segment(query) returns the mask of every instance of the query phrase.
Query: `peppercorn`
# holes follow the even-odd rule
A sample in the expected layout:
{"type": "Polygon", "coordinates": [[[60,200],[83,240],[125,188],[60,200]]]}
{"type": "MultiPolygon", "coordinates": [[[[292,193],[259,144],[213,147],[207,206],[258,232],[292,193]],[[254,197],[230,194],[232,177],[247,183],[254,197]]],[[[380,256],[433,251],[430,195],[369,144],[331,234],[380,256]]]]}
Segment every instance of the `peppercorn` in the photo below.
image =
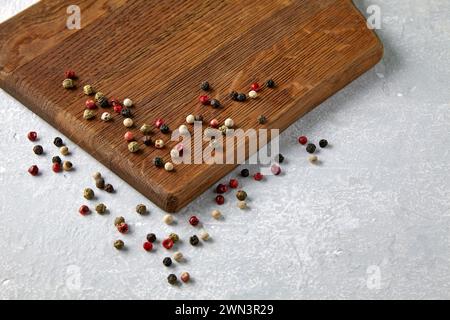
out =
{"type": "Polygon", "coordinates": [[[86,108],[92,110],[96,108],[97,107],[94,100],[90,99],[89,99],[87,100],[86,100],[85,104],[86,108]]]}
{"type": "Polygon", "coordinates": [[[114,225],[117,227],[119,225],[123,223],[125,223],[125,218],[121,216],[117,217],[116,217],[114,221],[114,225]]]}
{"type": "Polygon", "coordinates": [[[247,169],[242,169],[240,173],[241,176],[244,177],[248,177],[249,175],[249,170],[247,169]]]}
{"type": "Polygon", "coordinates": [[[128,128],[132,127],[134,123],[132,119],[130,118],[125,118],[123,122],[123,125],[128,128]]]}
{"type": "Polygon", "coordinates": [[[170,214],[166,214],[163,218],[163,222],[169,225],[173,223],[174,219],[172,215],[170,214]]]}
{"type": "Polygon", "coordinates": [[[144,242],[143,247],[145,251],[151,251],[153,248],[153,244],[150,242],[144,242]]]}
{"type": "Polygon", "coordinates": [[[138,152],[140,148],[138,143],[134,141],[128,144],[128,150],[132,153],[138,152]]]}
{"type": "Polygon", "coordinates": [[[64,145],[63,140],[59,137],[55,137],[53,142],[55,146],[59,148],[63,146],[64,145]]]}
{"type": "Polygon", "coordinates": [[[102,112],[101,119],[102,121],[106,122],[111,120],[112,118],[111,114],[108,112],[104,112],[103,114],[102,112]]]}
{"type": "Polygon", "coordinates": [[[169,133],[170,130],[168,125],[164,124],[160,126],[160,129],[161,133],[165,134],[169,133]]]}
{"type": "Polygon", "coordinates": [[[142,139],[143,144],[147,146],[151,146],[153,143],[153,139],[149,136],[144,136],[142,139]]]}
{"type": "Polygon", "coordinates": [[[100,100],[100,99],[105,97],[105,96],[102,92],[98,91],[95,95],[95,99],[96,101],[100,100]]]}
{"type": "Polygon", "coordinates": [[[255,179],[253,180],[260,181],[263,179],[263,175],[259,172],[255,173],[253,177],[255,179]]]}
{"type": "Polygon", "coordinates": [[[79,209],[79,213],[82,215],[87,215],[90,211],[89,207],[85,205],[82,205],[79,209]]]}
{"type": "Polygon", "coordinates": [[[138,204],[136,207],[136,212],[141,215],[143,215],[147,213],[147,209],[145,205],[143,204],[138,204]]]}
{"type": "Polygon", "coordinates": [[[242,102],[246,101],[247,98],[245,94],[244,93],[240,93],[236,96],[236,100],[240,102],[242,102]]]}
{"type": "Polygon", "coordinates": [[[63,164],[63,170],[66,171],[71,171],[73,167],[73,164],[69,161],[64,161],[63,164]]]}
{"type": "Polygon", "coordinates": [[[219,130],[222,134],[222,135],[226,135],[227,130],[228,128],[224,125],[222,126],[221,127],[220,125],[219,130]]]}
{"type": "Polygon", "coordinates": [[[195,117],[195,121],[203,122],[203,116],[201,115],[196,115],[195,117]]]}
{"type": "Polygon", "coordinates": [[[191,124],[193,124],[195,121],[195,116],[191,114],[190,116],[189,114],[186,118],[186,123],[191,124]]]}
{"type": "Polygon", "coordinates": [[[237,203],[238,208],[242,209],[242,210],[247,208],[247,203],[244,201],[238,201],[238,205],[237,203]]]}
{"type": "Polygon", "coordinates": [[[124,98],[123,105],[124,107],[129,108],[133,106],[133,101],[131,99],[127,98],[125,100],[124,98]]]}
{"type": "Polygon", "coordinates": [[[156,148],[160,149],[164,147],[164,141],[161,139],[157,139],[154,144],[156,148]]]}
{"type": "Polygon", "coordinates": [[[95,111],[88,109],[86,109],[83,114],[83,118],[86,120],[92,120],[95,116],[95,111]]]}
{"type": "Polygon", "coordinates": [[[124,247],[124,242],[121,240],[116,240],[114,243],[114,247],[118,250],[122,250],[124,247]]]}
{"type": "Polygon", "coordinates": [[[229,187],[234,189],[238,187],[239,185],[239,183],[237,179],[230,179],[229,183],[229,187]]]}
{"type": "Polygon", "coordinates": [[[38,169],[37,165],[32,165],[28,170],[29,174],[33,176],[37,176],[39,172],[39,167],[38,169]]]}
{"type": "Polygon", "coordinates": [[[60,149],[60,153],[65,156],[69,154],[69,150],[67,146],[62,146],[60,149]]]}
{"type": "Polygon", "coordinates": [[[210,237],[209,233],[208,233],[205,231],[201,231],[200,236],[200,238],[204,241],[206,241],[210,239],[210,237]]]}
{"type": "Polygon", "coordinates": [[[88,200],[92,200],[93,199],[95,194],[94,195],[94,191],[90,188],[85,188],[83,192],[83,196],[88,200]]]}
{"type": "Polygon", "coordinates": [[[102,176],[100,172],[94,172],[92,175],[93,179],[95,180],[101,178],[102,176]]]}
{"type": "Polygon", "coordinates": [[[217,119],[212,119],[210,122],[210,126],[213,128],[217,128],[219,125],[219,123],[217,119]]]}
{"type": "Polygon", "coordinates": [[[257,92],[253,90],[248,93],[249,98],[254,99],[256,99],[258,96],[257,92]]]}
{"type": "Polygon", "coordinates": [[[199,97],[199,99],[200,103],[204,105],[208,105],[210,102],[209,97],[207,95],[203,95],[199,97]]]}
{"type": "Polygon", "coordinates": [[[128,232],[129,231],[129,227],[128,224],[124,223],[121,223],[117,225],[117,229],[119,232],[124,234],[128,232]]]}
{"type": "Polygon", "coordinates": [[[168,250],[169,250],[173,247],[174,243],[175,242],[171,239],[169,238],[162,240],[162,246],[168,250]]]}
{"type": "Polygon", "coordinates": [[[236,91],[232,91],[229,95],[229,96],[233,101],[237,101],[238,93],[236,91]]]}
{"type": "Polygon", "coordinates": [[[60,157],[59,156],[55,156],[53,157],[52,158],[52,163],[61,163],[62,161],[60,157]]]}
{"type": "Polygon", "coordinates": [[[33,152],[37,155],[42,155],[43,153],[43,147],[41,145],[37,145],[33,147],[33,152]]]}
{"type": "Polygon", "coordinates": [[[234,127],[234,123],[233,119],[229,118],[228,118],[224,121],[224,125],[228,128],[232,128],[234,127]]]}
{"type": "Polygon", "coordinates": [[[218,210],[213,210],[211,213],[212,217],[217,220],[220,219],[222,215],[220,211],[218,210]]]}
{"type": "Polygon", "coordinates": [[[176,284],[178,280],[177,279],[176,275],[172,274],[170,274],[167,279],[169,284],[174,285],[176,284]]]}
{"type": "Polygon", "coordinates": [[[102,108],[106,108],[110,107],[110,105],[109,100],[105,97],[100,97],[97,101],[98,106],[102,108]]]}
{"type": "Polygon", "coordinates": [[[101,177],[96,179],[95,178],[95,183],[97,188],[100,189],[104,189],[105,187],[105,180],[101,177]]]}
{"type": "Polygon", "coordinates": [[[192,226],[196,226],[198,225],[200,221],[199,220],[196,216],[192,216],[189,218],[189,222],[192,226]]]}
{"type": "Polygon", "coordinates": [[[315,152],[316,148],[316,146],[314,144],[310,143],[309,143],[306,148],[306,151],[311,154],[315,152]]]}
{"type": "Polygon", "coordinates": [[[114,187],[110,184],[106,184],[104,188],[105,191],[109,193],[113,193],[114,191],[114,187]]]}
{"type": "Polygon", "coordinates": [[[183,254],[180,252],[175,252],[173,255],[173,259],[178,262],[182,261],[183,257],[183,254]]]}
{"type": "Polygon", "coordinates": [[[75,85],[73,80],[68,78],[63,81],[62,86],[66,89],[70,89],[74,88],[75,85]]]}
{"type": "Polygon", "coordinates": [[[251,90],[258,91],[260,90],[260,87],[259,83],[255,82],[251,84],[251,90]]]}
{"type": "Polygon", "coordinates": [[[105,213],[107,208],[106,207],[103,203],[99,203],[101,204],[97,204],[95,208],[96,212],[99,214],[103,214],[105,213]]]}
{"type": "Polygon", "coordinates": [[[190,237],[189,241],[192,246],[197,246],[199,243],[199,238],[195,235],[194,235],[190,237]]]}
{"type": "Polygon", "coordinates": [[[245,191],[241,190],[239,190],[236,194],[237,199],[241,201],[244,201],[247,197],[247,193],[245,191]]]}
{"type": "Polygon", "coordinates": [[[266,81],[266,86],[269,88],[274,88],[275,86],[275,84],[274,80],[270,79],[266,81]]]}
{"type": "Polygon", "coordinates": [[[61,171],[61,164],[59,163],[53,163],[52,168],[53,172],[58,173],[61,171]]]}
{"type": "Polygon", "coordinates": [[[169,257],[165,257],[163,260],[163,264],[167,267],[171,266],[172,264],[172,259],[169,257]]]}
{"type": "Polygon", "coordinates": [[[178,129],[179,133],[182,135],[188,135],[190,134],[189,130],[187,126],[183,124],[184,125],[180,125],[178,129]]]}
{"type": "Polygon", "coordinates": [[[271,166],[271,170],[272,174],[277,175],[279,175],[281,173],[281,169],[280,166],[276,165],[278,164],[274,164],[271,166]]]}
{"type": "Polygon", "coordinates": [[[307,137],[305,136],[301,136],[298,138],[298,142],[303,145],[305,145],[308,141],[307,137]]]}
{"type": "Polygon", "coordinates": [[[133,141],[134,140],[134,136],[133,132],[129,131],[127,131],[124,135],[124,139],[129,142],[133,141]]]}
{"type": "Polygon", "coordinates": [[[174,166],[171,162],[167,162],[166,164],[165,162],[164,169],[169,172],[170,172],[174,170],[174,166]]]}
{"type": "Polygon", "coordinates": [[[121,102],[116,98],[114,97],[112,98],[110,98],[109,101],[110,105],[115,106],[122,106],[121,102]]]}
{"type": "Polygon", "coordinates": [[[156,235],[153,233],[148,233],[146,237],[147,241],[152,243],[156,241],[156,235]]]}
{"type": "Polygon", "coordinates": [[[147,124],[143,124],[140,129],[141,133],[145,134],[143,135],[147,135],[151,133],[152,133],[152,128],[151,126],[147,124]]]}
{"type": "Polygon", "coordinates": [[[164,120],[162,119],[158,119],[155,121],[155,125],[158,129],[164,124],[164,120]]]}
{"type": "Polygon", "coordinates": [[[209,82],[205,81],[203,83],[202,81],[200,88],[202,88],[200,89],[204,91],[208,91],[210,90],[210,86],[209,82]]]}
{"type": "Polygon", "coordinates": [[[121,114],[121,113],[123,109],[123,107],[121,105],[117,104],[113,106],[114,113],[115,111],[117,114],[121,114]]]}
{"type": "Polygon", "coordinates": [[[225,201],[225,198],[221,195],[217,195],[215,199],[216,203],[219,205],[223,205],[225,201]]]}
{"type": "Polygon", "coordinates": [[[260,115],[257,120],[258,120],[258,123],[262,125],[267,123],[267,119],[264,115],[260,115]]]}
{"type": "Polygon", "coordinates": [[[90,95],[94,94],[94,90],[92,86],[90,85],[86,85],[83,87],[83,91],[85,95],[90,95]]]}
{"type": "Polygon", "coordinates": [[[275,162],[279,163],[283,163],[285,158],[284,157],[282,154],[277,154],[275,157],[275,162]]]}
{"type": "Polygon", "coordinates": [[[321,139],[319,142],[319,146],[322,148],[324,148],[328,146],[328,141],[325,139],[321,139]]]}
{"type": "Polygon", "coordinates": [[[132,116],[131,110],[127,108],[123,108],[121,111],[121,115],[125,118],[131,118],[132,116]]]}
{"type": "Polygon", "coordinates": [[[228,187],[224,184],[218,184],[216,188],[216,193],[222,194],[228,191],[228,187]]]}
{"type": "Polygon", "coordinates": [[[190,274],[187,272],[183,272],[180,277],[181,280],[185,283],[189,282],[190,278],[190,274]]]}
{"type": "Polygon", "coordinates": [[[317,163],[318,159],[319,158],[315,155],[311,155],[309,158],[310,163],[315,164],[317,163]]]}
{"type": "Polygon", "coordinates": [[[213,99],[210,101],[210,105],[214,108],[220,108],[221,106],[221,105],[220,101],[216,99],[213,99]]]}
{"type": "Polygon", "coordinates": [[[27,136],[28,139],[33,142],[37,140],[37,133],[33,131],[32,131],[28,133],[27,136]]]}
{"type": "Polygon", "coordinates": [[[162,167],[164,166],[164,162],[162,158],[160,157],[155,157],[153,163],[154,161],[154,165],[157,167],[162,167]]]}
{"type": "Polygon", "coordinates": [[[65,78],[70,79],[75,79],[76,77],[75,72],[72,70],[66,70],[64,74],[65,76],[65,78]]]}
{"type": "Polygon", "coordinates": [[[179,241],[179,236],[175,233],[170,233],[169,236],[170,239],[175,243],[179,241]]]}

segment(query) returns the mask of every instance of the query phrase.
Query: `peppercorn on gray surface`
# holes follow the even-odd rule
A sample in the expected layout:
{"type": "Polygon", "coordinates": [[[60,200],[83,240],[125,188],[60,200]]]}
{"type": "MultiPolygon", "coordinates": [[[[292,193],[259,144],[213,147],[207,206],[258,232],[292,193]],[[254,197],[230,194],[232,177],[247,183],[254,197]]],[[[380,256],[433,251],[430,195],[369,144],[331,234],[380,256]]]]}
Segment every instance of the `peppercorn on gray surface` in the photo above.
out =
{"type": "MultiPolygon", "coordinates": [[[[241,189],[248,193],[246,211],[236,207],[235,189],[227,192],[224,206],[216,206],[212,188],[174,216],[176,223],[167,226],[162,220],[164,213],[86,153],[0,89],[0,115],[3,124],[0,128],[0,299],[79,299],[131,298],[144,299],[166,299],[375,298],[391,299],[404,298],[450,298],[450,218],[450,58],[448,48],[450,5],[449,1],[359,0],[357,4],[363,12],[372,3],[381,7],[382,29],[377,31],[385,45],[385,56],[380,64],[290,127],[281,136],[281,152],[286,159],[281,165],[283,172],[279,177],[269,176],[259,183],[251,178],[256,168],[250,167],[250,178],[238,177],[241,189]],[[60,154],[52,140],[59,135],[72,152],[65,159],[75,164],[72,172],[52,173],[51,157],[60,154]],[[150,252],[145,252],[142,247],[148,233],[155,233],[160,241],[174,231],[181,239],[170,252],[158,245],[150,252]],[[324,137],[330,145],[316,151],[321,162],[311,165],[304,147],[297,143],[298,135],[306,135],[316,143],[324,137]],[[189,237],[202,231],[189,225],[188,220],[194,213],[212,238],[198,246],[189,245],[189,237]],[[79,205],[86,204],[93,210],[100,201],[108,207],[108,214],[81,216],[78,212],[79,205]],[[98,170],[117,192],[111,194],[97,189],[91,175],[98,170]],[[25,136],[30,129],[38,132],[39,141],[47,153],[39,157],[33,154],[33,144],[25,136]],[[173,272],[180,280],[181,272],[189,272],[192,282],[178,286],[168,285],[168,276],[173,272]],[[180,250],[185,258],[183,263],[174,262],[169,271],[160,261],[180,250]],[[114,226],[114,218],[123,215],[130,227],[130,233],[120,234],[114,226]],[[95,190],[96,201],[83,199],[82,189],[88,187],[95,190]],[[149,215],[139,215],[134,211],[137,203],[146,204],[149,215]],[[32,177],[26,171],[33,163],[39,166],[40,176],[32,177]],[[118,238],[124,241],[126,250],[118,251],[113,246],[118,238]],[[217,220],[210,215],[216,208],[224,217],[217,220]]],[[[0,5],[0,21],[5,20],[35,2],[31,0],[4,0],[0,5]]],[[[222,181],[227,181],[242,171],[242,165],[222,181]]],[[[61,83],[55,83],[55,90],[62,89],[61,83]]],[[[181,123],[187,115],[179,115],[181,123]]]]}

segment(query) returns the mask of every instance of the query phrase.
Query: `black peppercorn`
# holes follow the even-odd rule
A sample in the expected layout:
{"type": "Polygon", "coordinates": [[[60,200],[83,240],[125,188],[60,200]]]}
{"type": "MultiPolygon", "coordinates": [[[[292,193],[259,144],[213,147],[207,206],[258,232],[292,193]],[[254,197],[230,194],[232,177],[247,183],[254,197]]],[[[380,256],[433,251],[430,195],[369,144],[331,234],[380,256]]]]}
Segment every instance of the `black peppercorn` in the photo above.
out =
{"type": "Polygon", "coordinates": [[[63,146],[64,145],[63,141],[60,137],[56,137],[54,140],[54,142],[53,142],[56,147],[58,147],[58,148],[63,146]]]}
{"type": "Polygon", "coordinates": [[[52,159],[52,163],[57,163],[61,164],[62,161],[60,157],[58,156],[54,156],[52,159]]]}
{"type": "Polygon", "coordinates": [[[240,175],[243,177],[248,177],[249,175],[249,170],[247,169],[243,169],[242,171],[241,169],[240,175]]]}
{"type": "Polygon", "coordinates": [[[113,193],[114,191],[114,187],[110,184],[106,184],[104,188],[105,191],[109,193],[113,193]]]}
{"type": "Polygon", "coordinates": [[[285,159],[283,155],[281,154],[279,154],[275,156],[275,161],[278,163],[283,163],[284,159],[285,159]]]}
{"type": "Polygon", "coordinates": [[[247,97],[244,93],[240,93],[236,96],[236,100],[240,102],[242,102],[246,101],[247,97]]]}
{"type": "Polygon", "coordinates": [[[37,155],[42,155],[43,153],[43,147],[41,145],[37,145],[33,147],[33,152],[37,155]]]}
{"type": "Polygon", "coordinates": [[[132,117],[132,114],[130,109],[128,108],[124,108],[123,110],[122,108],[121,114],[123,117],[128,118],[132,117]]]}
{"type": "Polygon", "coordinates": [[[319,145],[322,149],[323,148],[327,147],[328,143],[328,141],[324,139],[323,139],[319,141],[319,145]]]}
{"type": "Polygon", "coordinates": [[[110,105],[109,100],[105,97],[100,97],[97,101],[98,106],[102,108],[108,108],[110,105]]]}
{"type": "Polygon", "coordinates": [[[153,141],[151,137],[149,136],[145,136],[142,138],[144,145],[149,146],[153,145],[153,141]]]}
{"type": "Polygon", "coordinates": [[[219,108],[221,107],[221,103],[216,99],[212,99],[210,102],[210,105],[214,108],[219,108]]]}
{"type": "Polygon", "coordinates": [[[229,95],[232,100],[237,101],[238,93],[235,91],[233,91],[229,94],[231,95],[229,95]]]}
{"type": "Polygon", "coordinates": [[[148,242],[154,243],[156,240],[156,235],[154,233],[151,233],[147,234],[146,238],[148,242]]]}
{"type": "Polygon", "coordinates": [[[172,265],[172,259],[169,257],[165,257],[163,260],[163,264],[168,267],[172,265]]]}
{"type": "Polygon", "coordinates": [[[195,235],[194,235],[190,237],[189,241],[192,246],[195,246],[199,244],[199,238],[195,235]]]}
{"type": "Polygon", "coordinates": [[[273,88],[275,87],[275,83],[274,80],[270,79],[266,82],[266,86],[269,88],[273,88]]]}
{"type": "Polygon", "coordinates": [[[160,126],[160,129],[161,133],[165,134],[169,133],[170,130],[168,125],[166,124],[164,124],[160,126]]]}
{"type": "Polygon", "coordinates": [[[203,83],[202,81],[200,88],[202,88],[200,89],[204,91],[208,91],[210,90],[210,86],[209,82],[205,81],[203,83]]]}
{"type": "Polygon", "coordinates": [[[163,159],[159,157],[155,157],[154,160],[154,165],[157,167],[163,167],[164,165],[163,159]]]}
{"type": "Polygon", "coordinates": [[[316,148],[316,146],[314,144],[310,143],[309,143],[306,148],[306,151],[311,154],[315,152],[316,148]]]}
{"type": "Polygon", "coordinates": [[[175,274],[170,274],[167,279],[169,284],[173,285],[177,283],[178,279],[177,281],[177,278],[175,274]]]}

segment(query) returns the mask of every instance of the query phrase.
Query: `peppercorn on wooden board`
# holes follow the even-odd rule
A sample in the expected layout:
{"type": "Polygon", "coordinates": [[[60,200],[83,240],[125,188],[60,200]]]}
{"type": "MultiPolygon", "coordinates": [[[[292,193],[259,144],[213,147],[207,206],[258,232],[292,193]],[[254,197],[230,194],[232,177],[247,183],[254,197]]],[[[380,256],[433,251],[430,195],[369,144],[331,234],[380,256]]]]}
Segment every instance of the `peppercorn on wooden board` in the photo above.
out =
{"type": "Polygon", "coordinates": [[[373,66],[380,60],[383,51],[381,43],[373,32],[367,28],[365,20],[350,0],[269,0],[249,1],[233,0],[185,1],[109,0],[79,0],[75,3],[81,8],[81,30],[70,30],[66,28],[67,8],[74,1],[44,0],[0,25],[0,86],[83,148],[163,209],[170,212],[178,211],[235,167],[235,165],[177,165],[175,171],[168,172],[153,165],[153,159],[158,156],[169,162],[171,148],[177,143],[169,141],[171,136],[156,131],[152,137],[164,139],[167,147],[160,149],[141,145],[139,128],[143,123],[153,124],[155,119],[162,117],[172,130],[184,123],[187,114],[202,115],[207,123],[215,117],[221,122],[230,117],[240,129],[277,128],[283,130],[307,112],[373,66]],[[130,98],[136,103],[132,110],[135,127],[131,129],[139,139],[142,151],[130,154],[123,136],[127,129],[122,125],[123,117],[114,114],[112,122],[102,122],[99,118],[104,109],[98,109],[94,120],[83,120],[85,97],[81,88],[88,83],[109,97],[130,98]],[[276,89],[263,89],[257,99],[242,103],[233,101],[228,97],[231,90],[248,93],[250,84],[256,81],[261,83],[272,77],[277,85],[276,89]],[[201,93],[200,82],[208,80],[214,89],[209,95],[220,100],[224,106],[219,109],[203,106],[197,101],[201,93]],[[74,69],[78,77],[75,90],[64,90],[61,85],[66,69],[74,69]],[[261,115],[267,116],[268,122],[262,125],[256,119],[261,115]]]}

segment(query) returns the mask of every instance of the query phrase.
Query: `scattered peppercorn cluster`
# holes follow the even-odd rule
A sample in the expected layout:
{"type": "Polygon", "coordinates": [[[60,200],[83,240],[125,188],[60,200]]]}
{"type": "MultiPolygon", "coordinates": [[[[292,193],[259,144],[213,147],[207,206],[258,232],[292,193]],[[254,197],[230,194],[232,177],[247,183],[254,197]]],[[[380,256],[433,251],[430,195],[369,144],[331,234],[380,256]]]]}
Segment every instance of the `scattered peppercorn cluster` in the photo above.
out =
{"type": "MultiPolygon", "coordinates": [[[[305,136],[301,136],[298,138],[298,142],[302,145],[306,145],[305,150],[310,154],[309,158],[309,162],[313,164],[318,164],[319,160],[316,154],[313,154],[316,152],[317,148],[315,144],[310,142],[308,142],[308,138],[305,136]]],[[[325,139],[320,139],[319,144],[320,148],[323,149],[327,147],[329,142],[325,139]]]]}

